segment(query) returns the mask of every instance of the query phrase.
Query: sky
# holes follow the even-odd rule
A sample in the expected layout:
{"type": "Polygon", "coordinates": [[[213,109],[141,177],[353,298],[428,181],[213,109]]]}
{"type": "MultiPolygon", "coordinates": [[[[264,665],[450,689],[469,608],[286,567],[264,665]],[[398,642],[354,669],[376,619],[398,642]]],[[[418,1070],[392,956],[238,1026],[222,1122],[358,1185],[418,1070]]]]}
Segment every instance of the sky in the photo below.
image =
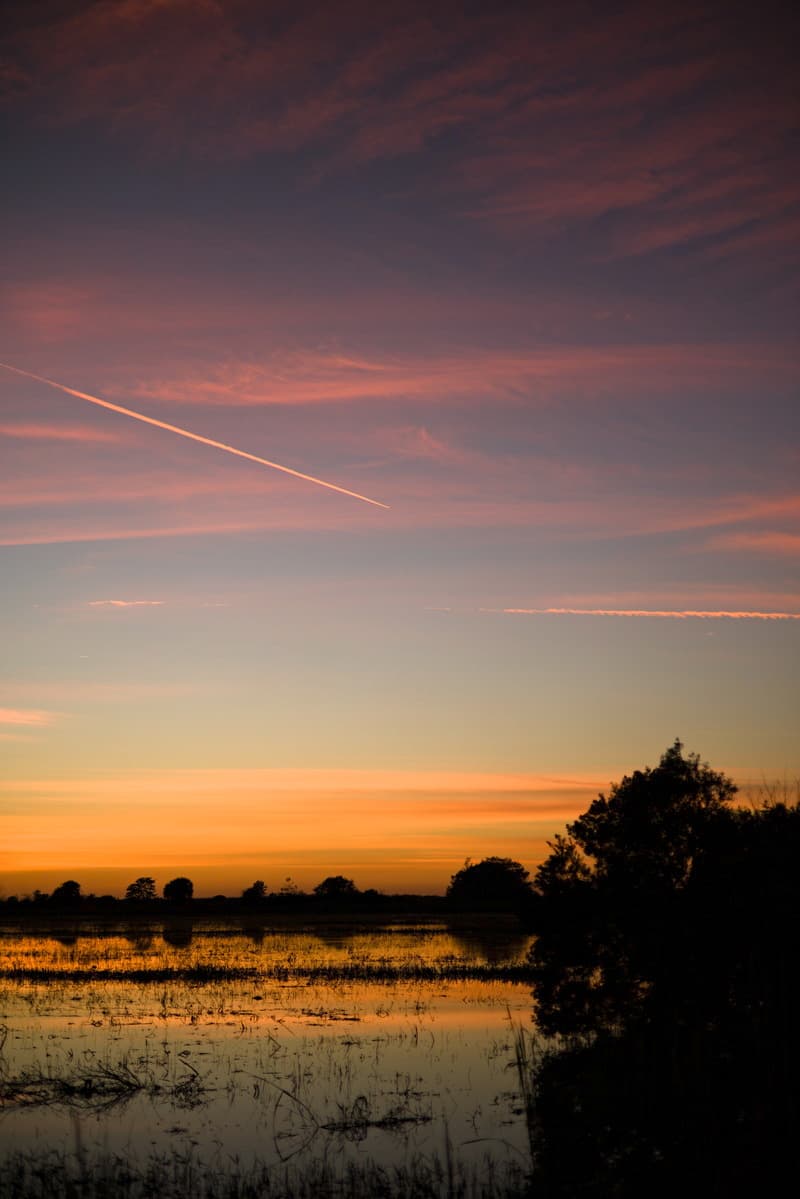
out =
{"type": "Polygon", "coordinates": [[[11,0],[0,67],[5,152],[1,332],[0,426],[0,888],[9,895],[76,877],[87,891],[120,893],[137,874],[190,874],[199,893],[235,893],[256,878],[310,887],[332,872],[384,890],[440,892],[467,857],[512,856],[533,870],[550,838],[613,781],[658,759],[675,738],[746,787],[800,776],[797,683],[800,641],[800,435],[797,332],[800,213],[795,17],[787,4],[673,3],[256,3],[251,0],[11,0]]]}

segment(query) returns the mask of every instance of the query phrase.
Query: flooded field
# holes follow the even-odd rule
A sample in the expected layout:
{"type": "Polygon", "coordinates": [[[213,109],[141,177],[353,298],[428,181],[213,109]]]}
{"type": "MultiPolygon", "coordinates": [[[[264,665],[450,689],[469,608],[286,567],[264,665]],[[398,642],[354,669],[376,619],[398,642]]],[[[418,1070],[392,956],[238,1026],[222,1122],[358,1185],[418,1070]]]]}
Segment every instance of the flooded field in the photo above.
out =
{"type": "Polygon", "coordinates": [[[527,938],[505,934],[457,936],[440,926],[394,926],[361,931],[236,929],[177,925],[83,935],[35,936],[6,930],[0,941],[0,1096],[0,1185],[7,1194],[119,1194],[295,1195],[336,1194],[501,1195],[520,1188],[529,1163],[528,1135],[518,1067],[519,1039],[531,1030],[531,994],[523,979],[527,938]],[[63,1179],[63,1191],[53,1190],[52,1177],[63,1179]]]}

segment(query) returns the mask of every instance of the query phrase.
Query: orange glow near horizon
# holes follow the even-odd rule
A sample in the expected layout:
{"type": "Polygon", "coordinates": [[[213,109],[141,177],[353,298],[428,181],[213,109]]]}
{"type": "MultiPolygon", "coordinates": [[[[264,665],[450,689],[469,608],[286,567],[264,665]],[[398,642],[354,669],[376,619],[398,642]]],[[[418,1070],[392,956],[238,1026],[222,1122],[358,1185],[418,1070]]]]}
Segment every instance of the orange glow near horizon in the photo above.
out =
{"type": "Polygon", "coordinates": [[[13,810],[2,819],[3,844],[0,866],[7,891],[28,892],[77,875],[85,890],[121,892],[137,875],[151,873],[161,881],[180,873],[193,876],[200,894],[215,892],[235,895],[256,877],[266,878],[271,889],[278,891],[287,875],[307,890],[329,874],[352,875],[360,889],[442,893],[451,875],[468,857],[475,861],[490,855],[513,857],[532,871],[547,854],[547,842],[587,808],[599,792],[608,793],[609,783],[596,774],[569,777],[435,771],[291,770],[189,770],[137,771],[100,778],[30,779],[0,785],[0,796],[13,810]],[[47,818],[33,825],[24,808],[33,801],[47,818]]]}
{"type": "Polygon", "coordinates": [[[30,779],[0,785],[0,796],[18,809],[2,818],[4,849],[0,856],[0,870],[8,878],[33,880],[58,871],[83,872],[85,888],[93,887],[92,879],[150,869],[202,870],[225,882],[224,890],[234,894],[255,877],[268,873],[275,890],[289,873],[302,885],[312,886],[327,874],[356,870],[361,888],[443,891],[450,875],[467,857],[512,856],[532,866],[545,855],[545,841],[582,810],[605,783],[592,776],[559,777],[478,772],[317,770],[213,770],[139,771],[104,778],[30,779]],[[34,802],[47,818],[32,825],[25,805],[34,802]],[[135,828],[131,828],[131,811],[138,813],[135,828]]]}

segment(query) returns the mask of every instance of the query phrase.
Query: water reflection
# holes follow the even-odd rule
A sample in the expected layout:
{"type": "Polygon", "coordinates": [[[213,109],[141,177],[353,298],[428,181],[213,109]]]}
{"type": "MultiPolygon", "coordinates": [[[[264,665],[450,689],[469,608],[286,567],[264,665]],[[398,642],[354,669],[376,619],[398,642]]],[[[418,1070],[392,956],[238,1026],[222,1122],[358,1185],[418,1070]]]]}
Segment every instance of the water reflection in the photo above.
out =
{"type": "Polygon", "coordinates": [[[489,929],[479,929],[465,930],[450,926],[449,935],[463,958],[481,960],[491,965],[505,965],[523,960],[531,940],[529,934],[504,931],[500,934],[489,929]]]}
{"type": "Polygon", "coordinates": [[[33,937],[3,937],[0,993],[9,1033],[5,1049],[5,1078],[45,1077],[53,1095],[42,1093],[42,1102],[7,1102],[3,1116],[7,1144],[40,1152],[43,1147],[72,1152],[75,1111],[93,1112],[81,1129],[88,1161],[103,1154],[145,1155],[175,1149],[175,1128],[210,1163],[219,1146],[243,1162],[262,1160],[278,1164],[310,1154],[335,1155],[336,1162],[375,1160],[383,1169],[439,1154],[447,1134],[462,1165],[495,1169],[519,1161],[528,1144],[515,1084],[509,1008],[517,1022],[529,1021],[530,997],[527,987],[505,982],[447,978],[451,963],[505,961],[526,946],[518,938],[499,947],[442,930],[404,928],[321,935],[268,930],[257,924],[233,931],[172,922],[156,937],[140,928],[101,937],[79,937],[73,947],[33,937]],[[382,982],[375,967],[413,965],[421,960],[438,970],[434,983],[396,976],[382,982]],[[302,975],[322,962],[342,967],[342,975],[329,984],[302,975]],[[196,970],[191,982],[162,974],[174,968],[196,970]]]}
{"type": "Polygon", "coordinates": [[[191,946],[193,938],[193,927],[191,922],[175,922],[164,925],[162,932],[163,941],[168,945],[180,949],[185,949],[191,946]]]}
{"type": "Polygon", "coordinates": [[[149,930],[135,929],[131,930],[129,929],[122,934],[130,945],[136,954],[145,954],[153,947],[153,934],[149,930]]]}
{"type": "Polygon", "coordinates": [[[52,939],[58,943],[66,947],[71,947],[76,945],[78,938],[77,934],[73,933],[62,932],[60,933],[53,934],[52,939]]]}

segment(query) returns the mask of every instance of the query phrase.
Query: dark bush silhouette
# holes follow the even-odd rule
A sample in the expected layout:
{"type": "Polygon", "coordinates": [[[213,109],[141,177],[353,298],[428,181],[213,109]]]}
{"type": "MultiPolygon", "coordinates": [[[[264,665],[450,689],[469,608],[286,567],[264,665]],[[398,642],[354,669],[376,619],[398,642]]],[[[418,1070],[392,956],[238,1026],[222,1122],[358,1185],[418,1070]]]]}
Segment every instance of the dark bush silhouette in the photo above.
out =
{"type": "Polygon", "coordinates": [[[489,857],[476,864],[467,861],[462,869],[452,876],[446,892],[446,897],[451,907],[459,911],[488,912],[522,912],[530,902],[531,887],[528,872],[520,863],[508,858],[489,857]]]}
{"type": "Polygon", "coordinates": [[[241,898],[244,905],[250,907],[258,907],[263,903],[267,896],[267,888],[264,880],[256,880],[251,886],[243,890],[241,898]]]}
{"type": "Polygon", "coordinates": [[[72,879],[64,882],[54,889],[50,897],[50,902],[54,905],[62,907],[70,907],[75,906],[81,902],[82,897],[80,884],[72,879]]]}
{"type": "Polygon", "coordinates": [[[612,788],[609,798],[602,795],[551,846],[552,852],[535,875],[532,921],[537,937],[531,956],[536,982],[538,1021],[545,1031],[588,1032],[629,1016],[632,1007],[643,1001],[665,965],[665,937],[670,937],[679,913],[686,907],[685,890],[702,872],[704,859],[731,836],[735,821],[730,806],[737,790],[730,780],[701,763],[697,755],[684,755],[679,741],[664,753],[657,768],[637,771],[612,788]]]}
{"type": "Polygon", "coordinates": [[[156,899],[156,885],[153,878],[143,876],[138,878],[127,886],[125,899],[134,902],[148,902],[156,899]]]}
{"type": "Polygon", "coordinates": [[[313,889],[314,895],[319,899],[328,902],[340,903],[344,901],[351,900],[360,894],[353,880],[337,874],[337,876],[330,876],[325,879],[313,889]]]}
{"type": "Polygon", "coordinates": [[[548,1196],[673,1195],[691,1178],[694,1190],[707,1196],[770,1193],[769,1180],[786,1161],[797,1117],[798,1036],[793,1008],[798,980],[797,906],[799,898],[800,808],[768,803],[755,810],[732,808],[735,786],[676,743],[662,756],[659,766],[624,779],[553,843],[551,855],[536,874],[532,917],[537,937],[530,954],[538,1022],[545,1031],[567,1036],[567,1051],[547,1054],[535,1082],[536,1195],[548,1196]]]}
{"type": "Polygon", "coordinates": [[[182,876],[171,880],[164,886],[163,895],[165,900],[175,903],[184,903],[191,900],[193,896],[193,884],[191,880],[182,876]]]}

